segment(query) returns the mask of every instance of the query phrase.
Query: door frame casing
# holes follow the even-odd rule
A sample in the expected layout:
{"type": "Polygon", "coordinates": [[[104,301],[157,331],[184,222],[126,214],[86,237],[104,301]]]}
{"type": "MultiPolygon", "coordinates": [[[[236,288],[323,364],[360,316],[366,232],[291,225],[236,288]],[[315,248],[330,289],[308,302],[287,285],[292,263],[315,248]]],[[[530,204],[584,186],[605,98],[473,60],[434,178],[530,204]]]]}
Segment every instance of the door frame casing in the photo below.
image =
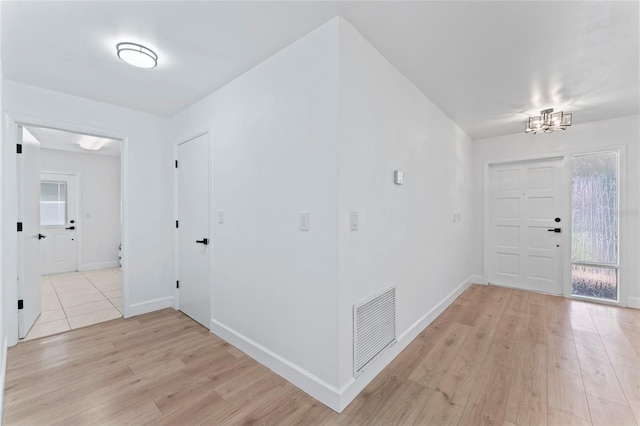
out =
{"type": "MultiPolygon", "coordinates": [[[[208,192],[208,219],[209,239],[208,274],[209,304],[210,309],[209,318],[209,323],[213,318],[213,248],[215,243],[213,226],[214,222],[212,216],[212,130],[211,125],[199,127],[194,131],[176,139],[173,148],[174,160],[178,161],[178,146],[204,135],[207,135],[207,140],[208,154],[207,158],[208,178],[207,184],[208,192]]],[[[174,228],[174,282],[179,282],[179,242],[178,238],[179,228],[174,228]]],[[[178,189],[178,168],[174,168],[174,216],[179,222],[178,189]]],[[[174,301],[173,309],[180,310],[179,289],[175,285],[173,289],[174,301]]],[[[211,323],[207,327],[211,333],[211,323]]]]}
{"type": "MultiPolygon", "coordinates": [[[[483,245],[483,283],[488,283],[490,241],[488,237],[490,233],[490,219],[489,215],[490,193],[490,166],[523,162],[542,161],[562,158],[562,210],[563,218],[566,218],[564,227],[569,231],[562,233],[563,257],[563,297],[572,299],[583,300],[586,298],[576,297],[571,294],[571,231],[572,227],[571,206],[571,157],[575,155],[615,151],[619,153],[618,212],[624,212],[627,208],[627,148],[624,144],[607,147],[602,147],[591,149],[569,150],[551,153],[490,160],[485,160],[483,166],[483,233],[482,237],[483,245]]],[[[618,233],[619,255],[618,292],[619,300],[615,302],[601,301],[601,303],[624,307],[627,306],[626,288],[627,276],[626,264],[627,248],[627,217],[619,213],[618,233]]],[[[585,299],[593,302],[594,299],[585,299]]]]}
{"type": "Polygon", "coordinates": [[[2,117],[4,124],[3,143],[1,147],[2,171],[1,203],[3,212],[2,221],[2,289],[4,297],[3,315],[6,326],[6,338],[8,346],[14,346],[18,341],[18,282],[16,278],[18,269],[16,248],[17,242],[16,222],[18,221],[17,200],[18,195],[17,186],[17,160],[16,145],[18,126],[33,126],[103,137],[120,141],[121,146],[120,157],[120,164],[121,186],[120,190],[121,204],[121,240],[123,249],[121,277],[122,281],[122,299],[123,317],[130,317],[129,295],[128,238],[128,191],[128,135],[115,131],[37,117],[3,112],[2,117]],[[8,253],[16,253],[11,257],[7,256],[8,253]]]}
{"type": "MultiPolygon", "coordinates": [[[[78,229],[81,230],[82,220],[81,201],[81,177],[82,173],[79,171],[64,171],[47,169],[40,171],[40,178],[43,173],[62,175],[75,176],[76,197],[75,210],[75,224],[78,229]]],[[[81,232],[76,232],[76,270],[80,272],[82,263],[82,239],[81,232]]]]}

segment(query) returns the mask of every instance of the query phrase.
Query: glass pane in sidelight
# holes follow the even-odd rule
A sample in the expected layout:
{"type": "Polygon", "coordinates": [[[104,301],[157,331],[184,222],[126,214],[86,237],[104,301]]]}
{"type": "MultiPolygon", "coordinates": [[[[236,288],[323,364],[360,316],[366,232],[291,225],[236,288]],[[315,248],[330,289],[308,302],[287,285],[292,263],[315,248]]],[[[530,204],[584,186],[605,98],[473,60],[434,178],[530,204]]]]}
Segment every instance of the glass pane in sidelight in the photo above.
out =
{"type": "Polygon", "coordinates": [[[574,264],[572,267],[572,294],[575,295],[591,297],[609,300],[618,300],[617,269],[604,267],[598,267],[574,264]]]}
{"type": "Polygon", "coordinates": [[[572,181],[572,261],[594,263],[610,265],[618,265],[618,154],[614,152],[573,156],[572,181]]]}

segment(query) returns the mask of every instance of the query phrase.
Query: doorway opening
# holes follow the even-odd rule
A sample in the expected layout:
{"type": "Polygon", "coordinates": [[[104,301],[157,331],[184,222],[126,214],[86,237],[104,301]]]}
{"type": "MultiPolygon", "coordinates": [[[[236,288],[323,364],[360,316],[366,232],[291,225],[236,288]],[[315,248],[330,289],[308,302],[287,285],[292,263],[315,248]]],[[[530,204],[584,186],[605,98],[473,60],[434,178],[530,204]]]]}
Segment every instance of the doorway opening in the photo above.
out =
{"type": "Polygon", "coordinates": [[[25,223],[19,246],[19,290],[23,308],[20,312],[19,337],[24,340],[30,340],[122,317],[122,273],[121,268],[122,246],[121,141],[114,139],[24,124],[18,128],[19,139],[24,147],[18,159],[20,190],[19,217],[29,217],[33,224],[25,223]]]}

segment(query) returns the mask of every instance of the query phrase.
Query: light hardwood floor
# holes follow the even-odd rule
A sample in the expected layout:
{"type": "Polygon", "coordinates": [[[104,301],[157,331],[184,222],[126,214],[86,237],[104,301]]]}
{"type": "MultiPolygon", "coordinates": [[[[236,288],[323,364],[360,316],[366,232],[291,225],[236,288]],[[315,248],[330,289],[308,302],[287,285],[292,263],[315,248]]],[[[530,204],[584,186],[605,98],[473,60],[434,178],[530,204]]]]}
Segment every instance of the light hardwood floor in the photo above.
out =
{"type": "Polygon", "coordinates": [[[406,424],[429,425],[639,425],[640,416],[640,312],[508,289],[473,285],[429,326],[340,414],[335,413],[177,311],[165,310],[129,319],[120,319],[17,345],[9,350],[3,424],[59,425],[93,424],[217,424],[394,425],[406,424]]]}

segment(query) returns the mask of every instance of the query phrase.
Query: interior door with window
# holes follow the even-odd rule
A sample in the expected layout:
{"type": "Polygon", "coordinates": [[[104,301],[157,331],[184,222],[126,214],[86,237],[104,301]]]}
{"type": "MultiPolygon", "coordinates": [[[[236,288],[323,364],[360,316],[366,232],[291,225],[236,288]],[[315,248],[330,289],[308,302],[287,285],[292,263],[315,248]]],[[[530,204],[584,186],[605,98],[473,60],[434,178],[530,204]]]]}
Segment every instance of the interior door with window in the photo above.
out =
{"type": "Polygon", "coordinates": [[[488,283],[554,294],[563,294],[563,259],[561,246],[563,229],[562,210],[562,159],[511,163],[491,166],[489,176],[489,219],[487,240],[488,244],[488,283]]]}
{"type": "Polygon", "coordinates": [[[40,217],[41,223],[40,234],[44,237],[41,243],[41,274],[47,274],[77,271],[77,244],[78,226],[76,222],[77,192],[76,178],[75,174],[53,173],[44,173],[40,173],[40,217]]]}

